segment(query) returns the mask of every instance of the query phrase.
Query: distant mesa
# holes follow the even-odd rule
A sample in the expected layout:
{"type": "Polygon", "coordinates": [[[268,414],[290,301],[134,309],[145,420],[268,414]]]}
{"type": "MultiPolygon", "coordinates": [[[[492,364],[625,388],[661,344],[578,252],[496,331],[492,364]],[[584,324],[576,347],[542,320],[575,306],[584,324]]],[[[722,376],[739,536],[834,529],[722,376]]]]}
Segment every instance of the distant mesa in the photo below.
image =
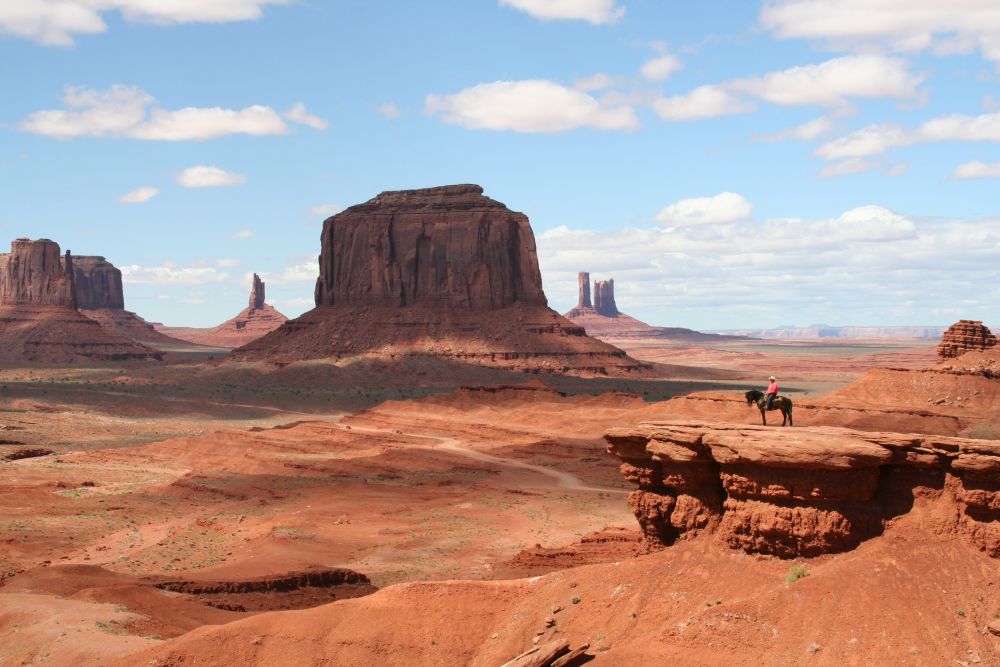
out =
{"type": "Polygon", "coordinates": [[[879,325],[869,326],[833,326],[821,324],[801,327],[785,326],[768,329],[743,329],[726,331],[727,334],[746,336],[752,338],[798,340],[838,338],[940,338],[945,331],[945,327],[912,325],[906,326],[879,325]]]}
{"type": "Polygon", "coordinates": [[[716,340],[728,338],[745,338],[741,336],[722,336],[715,334],[706,334],[689,329],[676,327],[654,327],[619,311],[615,299],[615,279],[600,280],[593,282],[593,299],[591,299],[591,284],[589,272],[579,272],[578,277],[578,305],[563,316],[584,328],[589,336],[612,339],[646,337],[689,341],[716,340]]]}
{"type": "MultiPolygon", "coordinates": [[[[85,316],[77,308],[79,297],[76,288],[76,272],[74,259],[69,251],[62,257],[57,243],[47,239],[33,240],[21,238],[12,242],[10,254],[0,254],[0,341],[0,361],[21,362],[64,363],[141,360],[159,358],[159,354],[152,349],[116,332],[85,316]]],[[[85,298],[90,298],[92,283],[86,283],[85,298]]],[[[118,296],[120,300],[120,275],[118,296]]]]}
{"type": "Polygon", "coordinates": [[[265,302],[265,284],[255,272],[253,276],[248,307],[234,317],[219,325],[209,328],[171,327],[158,324],[154,325],[157,331],[175,338],[201,345],[230,348],[240,347],[257,339],[281,326],[288,318],[277,310],[265,302]]]}
{"type": "Polygon", "coordinates": [[[985,351],[997,345],[997,340],[994,334],[980,321],[963,319],[952,325],[945,331],[937,348],[938,357],[942,360],[958,357],[968,352],[985,351]]]}
{"type": "Polygon", "coordinates": [[[615,374],[647,373],[650,367],[628,357],[623,351],[586,336],[584,330],[548,308],[542,285],[533,233],[527,217],[486,196],[479,185],[454,185],[423,189],[384,192],[325,220],[321,238],[320,272],[315,291],[316,308],[236,352],[230,359],[281,362],[318,358],[339,359],[364,356],[386,359],[439,359],[532,372],[615,374]]]}

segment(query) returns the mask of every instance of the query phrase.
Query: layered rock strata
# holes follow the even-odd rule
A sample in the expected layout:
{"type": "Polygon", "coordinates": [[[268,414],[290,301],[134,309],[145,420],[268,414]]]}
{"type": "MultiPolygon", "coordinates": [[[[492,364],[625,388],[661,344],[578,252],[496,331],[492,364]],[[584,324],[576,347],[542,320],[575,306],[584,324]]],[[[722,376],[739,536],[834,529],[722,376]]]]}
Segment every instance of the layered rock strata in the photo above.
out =
{"type": "Polygon", "coordinates": [[[960,320],[945,331],[937,348],[938,357],[942,360],[957,357],[972,351],[983,351],[994,347],[998,343],[995,335],[981,321],[967,320],[960,320]]]}
{"type": "MultiPolygon", "coordinates": [[[[0,341],[0,362],[22,362],[65,363],[140,360],[158,358],[158,354],[148,347],[117,333],[86,317],[77,310],[78,296],[75,284],[76,269],[71,252],[61,256],[58,244],[48,239],[34,241],[22,238],[12,242],[11,253],[0,255],[0,341]]],[[[85,282],[87,299],[94,294],[94,284],[103,285],[98,278],[96,282],[85,282]]]]}
{"type": "Polygon", "coordinates": [[[102,256],[77,256],[73,258],[74,288],[78,308],[82,310],[99,309],[124,309],[124,299],[122,275],[120,270],[102,256]]]}
{"type": "Polygon", "coordinates": [[[594,286],[594,309],[600,315],[607,317],[616,317],[620,314],[616,305],[614,293],[614,278],[602,281],[595,281],[594,286]]]}
{"type": "Polygon", "coordinates": [[[315,296],[316,308],[238,351],[231,359],[285,362],[303,359],[371,356],[391,359],[425,357],[536,372],[577,372],[603,374],[647,373],[649,368],[614,347],[588,337],[583,330],[546,307],[533,234],[527,217],[483,195],[481,186],[457,185],[416,190],[385,192],[366,203],[349,208],[325,221],[315,296]]]}
{"type": "Polygon", "coordinates": [[[219,325],[209,328],[169,327],[156,324],[157,331],[178,339],[201,345],[232,348],[243,346],[275,330],[288,320],[286,316],[265,302],[266,285],[255,272],[253,277],[248,307],[234,317],[219,325]]]}
{"type": "Polygon", "coordinates": [[[888,519],[911,510],[917,496],[950,499],[959,509],[950,515],[954,521],[937,524],[943,530],[956,530],[993,557],[1000,557],[1000,442],[926,435],[862,432],[830,426],[780,430],[730,424],[682,421],[644,423],[634,427],[611,430],[606,436],[609,453],[620,457],[623,476],[638,486],[628,500],[648,541],[666,545],[704,533],[715,533],[732,548],[789,558],[845,551],[880,533],[888,519]]]}

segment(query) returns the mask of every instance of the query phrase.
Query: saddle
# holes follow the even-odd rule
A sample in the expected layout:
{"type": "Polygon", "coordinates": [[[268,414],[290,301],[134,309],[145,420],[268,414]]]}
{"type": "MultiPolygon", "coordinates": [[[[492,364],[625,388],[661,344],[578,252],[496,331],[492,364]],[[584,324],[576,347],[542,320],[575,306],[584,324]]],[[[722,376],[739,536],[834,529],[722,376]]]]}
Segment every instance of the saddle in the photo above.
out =
{"type": "Polygon", "coordinates": [[[782,398],[780,394],[776,394],[771,407],[766,409],[767,401],[767,395],[763,396],[758,402],[758,406],[763,410],[772,411],[779,409],[777,405],[780,398],[782,398]]]}

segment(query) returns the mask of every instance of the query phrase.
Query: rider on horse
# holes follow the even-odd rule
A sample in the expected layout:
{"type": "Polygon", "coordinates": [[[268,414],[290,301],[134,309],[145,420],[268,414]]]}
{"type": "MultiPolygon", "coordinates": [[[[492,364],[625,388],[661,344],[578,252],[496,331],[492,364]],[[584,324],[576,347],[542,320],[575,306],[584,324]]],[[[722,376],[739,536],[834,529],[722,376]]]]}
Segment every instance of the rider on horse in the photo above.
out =
{"type": "Polygon", "coordinates": [[[778,387],[775,376],[771,375],[769,378],[769,384],[765,393],[764,401],[765,402],[763,407],[767,410],[772,410],[775,398],[777,397],[778,391],[778,387]]]}

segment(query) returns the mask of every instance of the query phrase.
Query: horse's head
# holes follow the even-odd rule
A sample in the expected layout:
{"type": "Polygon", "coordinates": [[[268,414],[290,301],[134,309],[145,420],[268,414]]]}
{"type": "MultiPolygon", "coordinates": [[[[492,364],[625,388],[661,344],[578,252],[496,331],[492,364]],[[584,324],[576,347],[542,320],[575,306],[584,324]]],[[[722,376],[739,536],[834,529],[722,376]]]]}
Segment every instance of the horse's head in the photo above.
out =
{"type": "Polygon", "coordinates": [[[756,398],[755,394],[758,393],[756,390],[750,390],[745,393],[746,403],[749,407],[755,403],[756,398]]]}

